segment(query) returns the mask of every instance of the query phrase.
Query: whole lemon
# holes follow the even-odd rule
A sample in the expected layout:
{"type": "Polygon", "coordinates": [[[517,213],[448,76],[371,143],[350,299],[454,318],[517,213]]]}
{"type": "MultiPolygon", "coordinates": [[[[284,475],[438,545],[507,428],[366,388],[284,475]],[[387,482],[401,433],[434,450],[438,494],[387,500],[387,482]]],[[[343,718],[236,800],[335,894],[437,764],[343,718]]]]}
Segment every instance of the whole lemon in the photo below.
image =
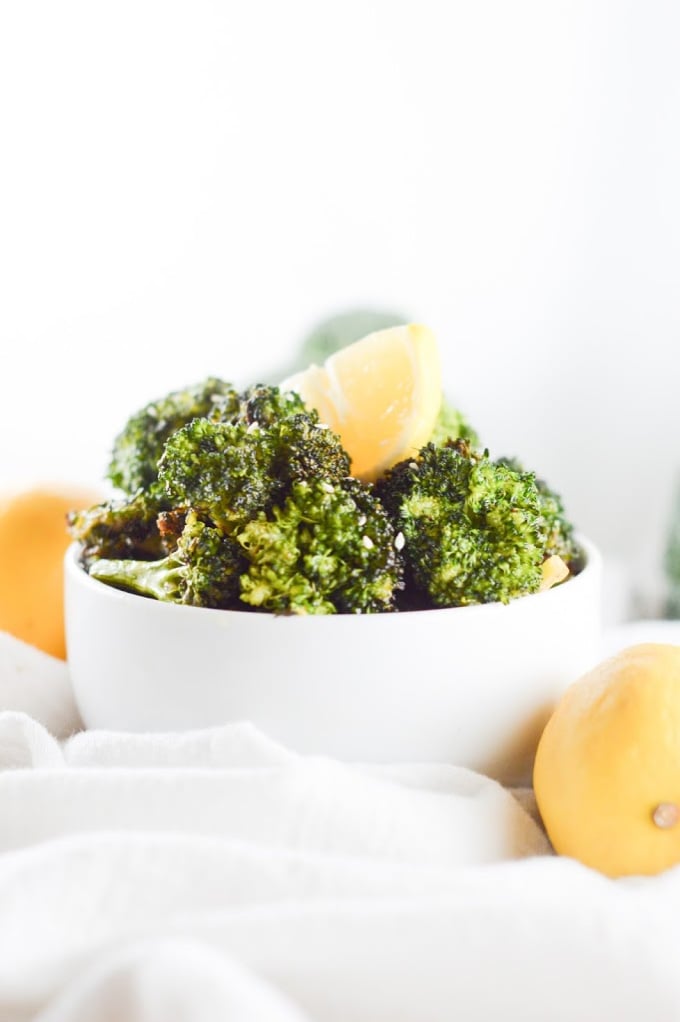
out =
{"type": "Polygon", "coordinates": [[[68,485],[47,485],[33,487],[0,495],[0,629],[57,658],[66,659],[63,584],[63,558],[70,541],[67,525],[67,512],[90,506],[101,498],[95,491],[68,485]]]}
{"type": "Polygon", "coordinates": [[[660,643],[633,645],[598,664],[567,689],[548,722],[539,741],[534,768],[534,789],[539,811],[556,853],[573,857],[611,877],[635,874],[653,875],[680,862],[680,646],[660,643]]]}

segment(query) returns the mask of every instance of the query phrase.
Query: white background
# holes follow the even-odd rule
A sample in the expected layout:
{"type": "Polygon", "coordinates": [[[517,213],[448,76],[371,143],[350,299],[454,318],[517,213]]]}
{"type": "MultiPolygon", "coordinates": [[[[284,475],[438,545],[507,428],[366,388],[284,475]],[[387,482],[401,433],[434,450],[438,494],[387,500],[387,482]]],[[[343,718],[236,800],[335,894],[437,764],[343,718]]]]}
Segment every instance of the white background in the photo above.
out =
{"type": "Polygon", "coordinates": [[[136,0],[41,3],[0,0],[0,485],[4,488],[44,479],[96,482],[104,475],[111,440],[129,413],[154,396],[213,372],[244,384],[288,361],[308,329],[326,315],[359,305],[398,310],[433,327],[440,338],[448,393],[472,418],[494,454],[516,453],[561,491],[574,520],[645,589],[657,570],[680,456],[678,390],[680,315],[680,7],[672,2],[562,2],[323,0],[232,2],[136,0]]]}

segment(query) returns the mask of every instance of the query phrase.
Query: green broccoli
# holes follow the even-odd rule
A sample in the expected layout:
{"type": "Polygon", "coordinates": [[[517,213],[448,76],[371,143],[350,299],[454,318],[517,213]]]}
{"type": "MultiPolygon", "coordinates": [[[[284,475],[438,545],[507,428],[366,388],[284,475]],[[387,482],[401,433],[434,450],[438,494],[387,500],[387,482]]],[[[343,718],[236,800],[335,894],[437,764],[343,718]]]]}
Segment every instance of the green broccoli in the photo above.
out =
{"type": "Polygon", "coordinates": [[[152,402],[131,416],[123,429],[115,439],[108,471],[108,477],[114,486],[130,496],[140,489],[147,490],[157,479],[157,465],[165,442],[173,432],[196,417],[204,417],[214,415],[224,418],[237,414],[239,406],[239,397],[232,385],[220,379],[211,377],[200,383],[175,391],[160,399],[152,402]]]}
{"type": "Polygon", "coordinates": [[[499,601],[505,603],[516,597],[538,591],[542,578],[541,566],[545,556],[545,529],[541,516],[541,498],[532,473],[523,473],[489,458],[488,452],[476,453],[465,440],[459,440],[441,447],[430,442],[416,457],[399,463],[376,484],[376,491],[403,537],[408,579],[426,601],[435,606],[458,606],[499,601]]]}
{"type": "Polygon", "coordinates": [[[397,538],[388,517],[368,486],[352,478],[335,484],[326,480],[296,481],[283,505],[274,507],[269,514],[261,513],[238,533],[237,538],[247,557],[248,565],[241,578],[241,600],[254,607],[271,612],[299,614],[370,613],[395,610],[395,593],[402,587],[403,566],[397,538]]]}
{"type": "MultiPolygon", "coordinates": [[[[543,479],[535,478],[539,496],[544,542],[545,558],[557,554],[575,573],[579,570],[581,554],[574,536],[574,527],[566,515],[562,499],[543,479]]],[[[502,457],[497,462],[506,466],[519,473],[526,471],[518,459],[502,457]]]]}
{"type": "Polygon", "coordinates": [[[320,421],[316,411],[309,410],[294,415],[275,424],[269,430],[269,441],[274,452],[274,471],[276,476],[286,487],[294,481],[310,480],[322,478],[335,483],[349,476],[351,463],[338,435],[320,421]]]}
{"type": "Polygon", "coordinates": [[[238,544],[211,524],[202,520],[195,511],[189,511],[174,550],[162,559],[153,561],[129,559],[97,559],[90,565],[90,575],[108,584],[162,601],[180,603],[203,607],[226,608],[235,605],[239,589],[239,578],[244,566],[244,559],[238,544]]]}
{"type": "Polygon", "coordinates": [[[297,393],[290,391],[282,391],[276,386],[264,384],[255,384],[241,394],[239,400],[239,406],[234,417],[247,425],[256,423],[260,426],[270,426],[293,415],[305,412],[306,408],[301,398],[297,393]]]}
{"type": "Polygon", "coordinates": [[[336,482],[349,474],[350,461],[337,436],[320,422],[315,411],[298,411],[299,400],[295,394],[291,401],[279,395],[277,388],[260,388],[257,398],[258,414],[249,422],[242,409],[249,406],[252,414],[254,395],[243,403],[239,421],[219,422],[204,418],[193,420],[173,433],[166,442],[159,464],[159,482],[172,506],[194,508],[207,515],[225,532],[234,532],[259,512],[267,510],[284,499],[294,481],[321,478],[336,482]]]}
{"type": "Polygon", "coordinates": [[[166,443],[159,464],[159,480],[171,505],[180,508],[193,508],[207,516],[225,532],[232,532],[270,502],[279,485],[273,475],[274,453],[262,430],[241,423],[214,422],[206,418],[196,418],[173,433],[166,443]]]}
{"type": "Polygon", "coordinates": [[[167,506],[154,489],[148,493],[141,490],[128,500],[116,499],[101,503],[85,509],[71,512],[67,517],[67,529],[73,540],[81,545],[83,563],[87,565],[99,558],[128,558],[149,559],[162,556],[166,552],[158,523],[159,516],[167,506]]]}

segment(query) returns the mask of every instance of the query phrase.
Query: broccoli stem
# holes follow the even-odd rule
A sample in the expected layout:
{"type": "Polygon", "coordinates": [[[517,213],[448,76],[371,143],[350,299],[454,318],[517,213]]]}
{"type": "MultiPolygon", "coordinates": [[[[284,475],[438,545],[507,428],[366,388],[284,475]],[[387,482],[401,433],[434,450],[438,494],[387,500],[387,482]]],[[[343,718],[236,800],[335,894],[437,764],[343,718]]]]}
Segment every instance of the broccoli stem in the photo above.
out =
{"type": "Polygon", "coordinates": [[[171,555],[160,560],[152,561],[145,561],[114,559],[100,559],[92,563],[89,572],[90,576],[108,584],[163,601],[170,602],[177,601],[179,591],[181,591],[184,567],[171,555]]]}

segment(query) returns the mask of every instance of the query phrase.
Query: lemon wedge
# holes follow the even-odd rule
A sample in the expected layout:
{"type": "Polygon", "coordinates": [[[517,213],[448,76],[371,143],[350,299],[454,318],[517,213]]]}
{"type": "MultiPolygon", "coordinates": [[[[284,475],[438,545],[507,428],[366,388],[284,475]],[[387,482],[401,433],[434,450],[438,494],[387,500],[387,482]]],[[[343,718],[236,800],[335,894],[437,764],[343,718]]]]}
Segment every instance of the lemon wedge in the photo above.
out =
{"type": "Polygon", "coordinates": [[[321,366],[313,365],[281,382],[281,389],[297,392],[307,406],[316,409],[322,421],[338,434],[352,460],[351,474],[365,481],[372,481],[397,462],[416,453],[430,438],[440,409],[442,397],[442,373],[436,337],[430,329],[420,324],[408,324],[373,332],[333,354],[321,366]]]}
{"type": "Polygon", "coordinates": [[[542,579],[539,588],[540,593],[561,583],[569,576],[570,570],[568,566],[560,556],[555,554],[547,558],[542,565],[542,579]]]}

